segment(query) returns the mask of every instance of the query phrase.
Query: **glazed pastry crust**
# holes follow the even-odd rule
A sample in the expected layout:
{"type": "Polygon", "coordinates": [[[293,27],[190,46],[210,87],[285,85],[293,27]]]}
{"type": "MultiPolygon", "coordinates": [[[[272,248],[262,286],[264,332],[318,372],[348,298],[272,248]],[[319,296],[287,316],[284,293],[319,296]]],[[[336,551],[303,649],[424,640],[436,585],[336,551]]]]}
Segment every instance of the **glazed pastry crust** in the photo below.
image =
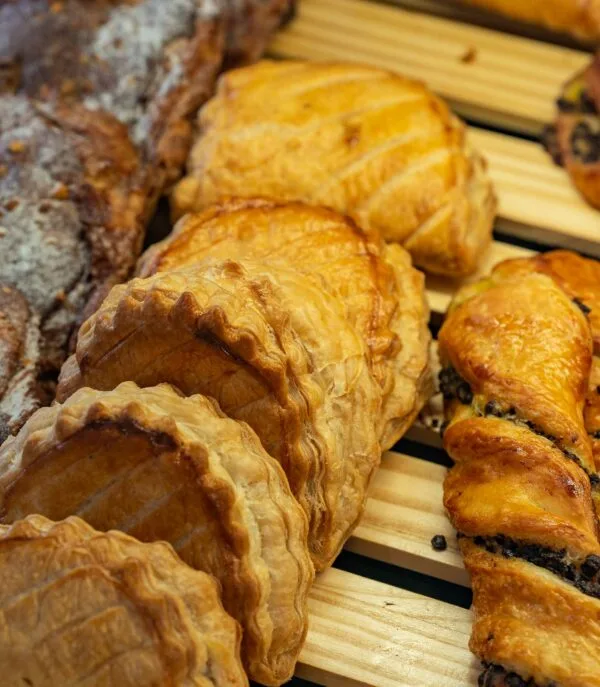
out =
{"type": "Polygon", "coordinates": [[[33,515],[10,526],[0,526],[0,667],[5,687],[16,687],[25,684],[48,687],[59,684],[106,685],[141,687],[159,684],[204,687],[248,685],[239,657],[241,631],[236,622],[225,613],[220,600],[218,586],[211,577],[185,566],[167,543],[143,544],[120,532],[99,533],[75,516],[57,524],[39,515],[33,515]]]}
{"type": "Polygon", "coordinates": [[[266,450],[282,464],[293,493],[309,517],[309,547],[317,570],[330,564],[357,523],[362,512],[370,478],[381,457],[375,419],[381,408],[381,392],[371,378],[364,343],[345,319],[341,303],[323,288],[317,288],[295,271],[248,262],[207,261],[198,266],[154,275],[115,287],[99,311],[82,326],[75,356],[63,368],[58,395],[62,400],[82,385],[107,389],[128,378],[145,387],[162,382],[172,383],[186,394],[201,393],[213,395],[227,415],[247,422],[258,434],[266,450]]]}
{"type": "Polygon", "coordinates": [[[481,158],[466,147],[464,128],[443,103],[421,84],[378,69],[354,65],[262,61],[254,66],[229,72],[220,79],[216,96],[203,107],[199,120],[201,135],[192,150],[188,163],[188,175],[178,184],[171,198],[174,216],[203,209],[224,197],[265,195],[282,200],[300,200],[318,205],[325,205],[351,216],[363,229],[379,231],[386,240],[399,242],[410,252],[416,264],[432,272],[459,276],[473,271],[489,240],[496,203],[481,158]],[[267,94],[277,92],[276,102],[267,94]]]}
{"type": "Polygon", "coordinates": [[[600,565],[597,516],[594,507],[598,480],[584,423],[584,405],[591,369],[593,342],[587,317],[562,287],[532,260],[501,264],[491,276],[462,289],[455,297],[439,336],[441,359],[446,371],[440,377],[446,400],[447,427],[443,445],[455,463],[444,483],[444,502],[450,518],[460,535],[460,546],[473,581],[475,620],[470,647],[486,663],[538,685],[558,684],[579,687],[599,684],[598,617],[598,572],[600,565]]]}
{"type": "Polygon", "coordinates": [[[162,242],[151,247],[140,259],[137,272],[142,277],[196,264],[208,257],[237,259],[244,258],[294,269],[311,278],[318,287],[325,280],[329,289],[345,307],[347,320],[362,336],[369,352],[371,369],[382,391],[383,401],[379,432],[382,451],[395,444],[410,425],[432,391],[428,351],[431,338],[428,327],[429,310],[425,299],[423,274],[412,268],[409,254],[399,246],[387,246],[374,234],[368,236],[351,221],[328,210],[297,203],[278,203],[264,199],[246,199],[223,202],[199,214],[189,215],[179,221],[171,235],[162,242]]]}
{"type": "Polygon", "coordinates": [[[600,600],[583,594],[549,572],[523,561],[491,554],[464,540],[461,545],[466,567],[470,574],[474,597],[473,605],[475,617],[470,644],[471,650],[485,661],[500,665],[526,679],[533,678],[536,684],[548,686],[548,675],[562,687],[597,687],[600,683],[600,600]]]}
{"type": "Polygon", "coordinates": [[[587,40],[600,38],[600,2],[595,0],[463,0],[461,1],[499,12],[519,20],[542,25],[554,30],[570,33],[578,38],[587,40]]]}
{"type": "Polygon", "coordinates": [[[100,392],[85,388],[72,395],[65,404],[42,409],[33,415],[17,437],[9,439],[0,450],[1,520],[8,524],[36,511],[57,520],[74,513],[100,530],[119,529],[143,541],[168,540],[183,560],[195,568],[214,574],[221,583],[224,607],[243,625],[243,659],[251,678],[275,686],[290,678],[307,630],[306,596],[314,575],[306,544],[307,526],[304,514],[292,496],[281,468],[264,450],[250,427],[225,417],[214,401],[201,396],[186,398],[167,385],[143,389],[127,381],[112,391],[100,392]]]}

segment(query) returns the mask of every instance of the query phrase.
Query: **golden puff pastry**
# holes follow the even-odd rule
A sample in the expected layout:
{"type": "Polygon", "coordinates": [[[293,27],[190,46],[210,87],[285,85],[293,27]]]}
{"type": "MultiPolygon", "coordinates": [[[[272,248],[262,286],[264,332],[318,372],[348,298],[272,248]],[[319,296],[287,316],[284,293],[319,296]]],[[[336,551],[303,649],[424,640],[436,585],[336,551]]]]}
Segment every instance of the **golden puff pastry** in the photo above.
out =
{"type": "Polygon", "coordinates": [[[455,462],[444,483],[444,503],[451,520],[458,531],[461,550],[472,578],[474,618],[470,649],[485,662],[480,684],[492,687],[512,685],[591,687],[600,685],[600,549],[594,499],[600,486],[584,421],[584,404],[590,375],[593,347],[591,331],[583,309],[546,273],[522,262],[498,266],[491,276],[461,290],[455,298],[439,335],[441,361],[444,367],[439,375],[449,424],[444,433],[444,447],[455,462]]]}
{"type": "Polygon", "coordinates": [[[201,133],[188,159],[188,174],[173,191],[172,204],[174,216],[203,209],[223,197],[267,195],[280,200],[301,200],[318,205],[325,205],[349,215],[365,230],[377,229],[387,241],[400,242],[411,254],[416,264],[432,272],[451,275],[463,275],[473,271],[490,238],[496,202],[481,158],[466,146],[464,127],[440,99],[431,94],[422,84],[382,70],[359,65],[263,61],[254,66],[232,71],[221,77],[216,96],[203,107],[199,121],[201,133]]]}
{"type": "Polygon", "coordinates": [[[3,687],[56,687],[60,685],[139,687],[171,686],[184,687],[240,687],[248,684],[239,656],[241,633],[238,624],[224,611],[215,579],[185,565],[167,543],[143,544],[120,532],[99,533],[75,516],[56,524],[39,515],[33,515],[10,526],[0,526],[0,669],[3,687]]]}
{"type": "Polygon", "coordinates": [[[80,386],[108,389],[129,378],[144,387],[167,381],[187,394],[200,393],[213,396],[227,415],[246,422],[256,431],[264,446],[283,466],[293,492],[309,518],[309,548],[317,570],[330,564],[357,523],[363,509],[369,480],[380,459],[376,420],[381,407],[381,391],[371,378],[364,343],[345,318],[343,308],[337,299],[296,271],[258,263],[208,260],[195,267],[170,271],[114,288],[102,306],[82,327],[74,357],[64,366],[58,395],[62,400],[80,386]]]}
{"type": "Polygon", "coordinates": [[[9,438],[0,451],[1,521],[11,523],[35,512],[57,520],[72,514],[81,517],[99,530],[119,529],[143,541],[167,540],[188,565],[212,574],[220,581],[224,607],[243,627],[242,658],[250,677],[267,685],[278,685],[290,678],[307,630],[306,596],[314,575],[308,551],[306,517],[292,496],[280,466],[264,450],[249,426],[225,417],[214,401],[201,396],[185,398],[168,385],[142,389],[127,381],[112,391],[100,392],[84,387],[62,404],[35,413],[16,438],[9,438]]]}
{"type": "Polygon", "coordinates": [[[566,32],[582,39],[600,39],[600,0],[460,0],[463,2],[487,9],[499,12],[519,20],[542,25],[554,30],[566,32]]]}
{"type": "Polygon", "coordinates": [[[245,258],[294,269],[313,277],[318,286],[326,279],[328,288],[344,306],[347,320],[362,336],[369,354],[372,373],[382,391],[383,405],[378,421],[381,449],[386,450],[395,444],[410,425],[430,394],[432,385],[428,351],[431,336],[428,327],[429,310],[425,300],[423,275],[411,266],[410,256],[399,245],[385,245],[375,234],[367,235],[350,220],[328,210],[299,203],[279,203],[263,199],[243,199],[224,202],[199,214],[189,215],[182,219],[168,238],[150,248],[140,260],[138,271],[141,277],[195,264],[207,257],[240,259],[245,258]]]}

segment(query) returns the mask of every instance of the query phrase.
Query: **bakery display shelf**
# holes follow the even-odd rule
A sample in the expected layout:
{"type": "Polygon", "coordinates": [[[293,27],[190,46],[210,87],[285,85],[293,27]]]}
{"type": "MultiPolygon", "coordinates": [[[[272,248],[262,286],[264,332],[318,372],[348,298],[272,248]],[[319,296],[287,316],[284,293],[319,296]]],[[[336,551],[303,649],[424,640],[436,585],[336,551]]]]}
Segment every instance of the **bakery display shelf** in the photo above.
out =
{"type": "MultiPolygon", "coordinates": [[[[532,29],[529,33],[538,39],[524,37],[522,25],[511,32],[482,26],[486,23],[505,29],[511,22],[460,7],[447,0],[398,0],[388,3],[360,0],[302,0],[296,20],[276,38],[270,49],[273,57],[355,61],[391,69],[425,81],[451,104],[455,111],[470,121],[469,137],[474,146],[486,156],[500,202],[495,238],[477,274],[485,274],[499,261],[557,247],[569,248],[600,258],[600,213],[587,206],[574,189],[564,171],[554,165],[536,139],[553,116],[555,99],[563,82],[590,59],[584,48],[563,47],[564,38],[532,29]]],[[[442,601],[402,588],[402,575],[391,585],[337,569],[332,569],[319,577],[310,596],[311,625],[297,675],[322,685],[394,685],[410,687],[476,687],[479,666],[468,650],[471,613],[450,599],[442,601]]],[[[447,460],[440,447],[439,436],[421,426],[413,426],[398,451],[387,452],[374,479],[363,519],[345,548],[360,555],[461,586],[470,584],[441,501],[447,460]],[[444,552],[433,551],[430,541],[435,534],[445,534],[449,546],[444,552]]],[[[427,277],[427,290],[434,325],[439,322],[459,282],[436,277],[427,277]]]]}

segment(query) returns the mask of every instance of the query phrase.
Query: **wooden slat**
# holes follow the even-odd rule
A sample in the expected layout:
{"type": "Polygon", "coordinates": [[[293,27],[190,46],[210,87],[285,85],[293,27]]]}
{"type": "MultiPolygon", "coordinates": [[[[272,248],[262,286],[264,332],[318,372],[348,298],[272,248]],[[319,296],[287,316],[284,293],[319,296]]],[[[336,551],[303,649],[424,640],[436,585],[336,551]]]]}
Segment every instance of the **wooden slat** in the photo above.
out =
{"type": "Polygon", "coordinates": [[[469,611],[439,601],[341,571],[332,569],[320,576],[312,589],[309,602],[310,626],[306,644],[301,655],[298,675],[328,686],[369,685],[377,687],[476,687],[479,665],[467,649],[471,620],[469,611]]]}
{"type": "Polygon", "coordinates": [[[365,0],[304,0],[300,3],[298,18],[279,34],[272,45],[272,52],[278,56],[312,59],[357,61],[388,68],[427,82],[433,90],[451,101],[457,111],[467,118],[523,132],[539,134],[543,124],[553,118],[553,104],[563,83],[590,60],[587,53],[514,36],[365,0]],[[463,59],[470,50],[475,52],[475,60],[469,63],[463,59]]]}
{"type": "Polygon", "coordinates": [[[399,453],[388,452],[384,457],[380,468],[374,476],[365,512],[358,527],[346,548],[366,556],[387,562],[452,582],[468,586],[468,577],[457,549],[455,533],[445,514],[443,506],[443,482],[446,471],[444,467],[399,453]],[[437,534],[443,534],[448,540],[448,549],[443,552],[435,552],[431,546],[431,538],[437,534]]]}

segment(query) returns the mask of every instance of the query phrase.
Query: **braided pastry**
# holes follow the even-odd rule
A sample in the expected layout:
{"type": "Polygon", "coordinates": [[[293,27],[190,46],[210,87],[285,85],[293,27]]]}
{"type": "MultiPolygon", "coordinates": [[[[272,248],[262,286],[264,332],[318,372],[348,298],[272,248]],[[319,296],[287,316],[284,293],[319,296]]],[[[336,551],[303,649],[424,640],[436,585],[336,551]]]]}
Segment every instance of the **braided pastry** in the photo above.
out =
{"type": "Polygon", "coordinates": [[[169,545],[164,543],[143,544],[120,532],[98,533],[77,517],[55,523],[39,515],[33,515],[10,526],[0,526],[0,671],[3,687],[55,687],[59,685],[117,685],[121,687],[150,687],[158,685],[185,685],[189,687],[242,687],[248,683],[239,659],[240,628],[225,612],[220,602],[218,586],[208,575],[191,569],[179,560],[169,545]]]}
{"type": "Polygon", "coordinates": [[[213,401],[201,396],[185,398],[167,385],[143,389],[129,381],[106,393],[82,388],[63,404],[39,410],[15,438],[10,438],[0,449],[0,511],[2,523],[11,523],[36,512],[56,520],[76,514],[100,530],[118,529],[144,541],[167,540],[186,563],[219,579],[225,608],[243,626],[243,661],[251,678],[272,686],[290,679],[307,630],[306,597],[314,575],[306,544],[307,528],[305,515],[293,498],[280,467],[266,452],[248,426],[225,417],[213,401]]]}
{"type": "Polygon", "coordinates": [[[444,435],[444,446],[455,462],[444,484],[444,504],[459,535],[460,546],[473,584],[475,619],[470,647],[486,665],[480,684],[490,687],[521,685],[544,687],[590,687],[600,684],[600,552],[597,519],[592,496],[599,482],[584,421],[584,408],[592,361],[593,341],[586,315],[558,283],[533,262],[519,261],[500,265],[488,278],[462,289],[455,297],[439,336],[442,363],[441,384],[449,423],[444,435]]]}
{"type": "Polygon", "coordinates": [[[496,203],[482,158],[467,148],[464,125],[424,85],[385,71],[359,65],[263,61],[252,67],[231,71],[221,78],[216,96],[202,109],[199,121],[201,132],[188,160],[188,174],[174,190],[172,205],[175,216],[202,209],[224,197],[265,195],[282,200],[301,200],[313,204],[329,206],[352,217],[365,230],[377,230],[384,239],[401,243],[411,254],[415,264],[435,273],[460,275],[472,272],[489,242],[496,203]]]}

